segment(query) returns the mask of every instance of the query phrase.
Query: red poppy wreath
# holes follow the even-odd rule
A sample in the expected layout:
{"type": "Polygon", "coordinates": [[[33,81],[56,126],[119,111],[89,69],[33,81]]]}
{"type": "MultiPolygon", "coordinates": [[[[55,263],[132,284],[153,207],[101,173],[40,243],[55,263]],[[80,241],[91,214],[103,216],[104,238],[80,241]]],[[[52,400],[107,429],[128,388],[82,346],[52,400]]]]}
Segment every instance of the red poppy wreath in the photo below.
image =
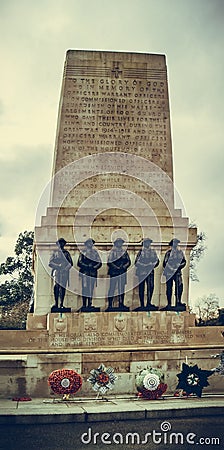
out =
{"type": "Polygon", "coordinates": [[[50,375],[48,379],[48,383],[54,393],[60,394],[63,395],[74,394],[81,388],[82,384],[82,378],[76,371],[69,369],[60,369],[53,371],[50,375]]]}

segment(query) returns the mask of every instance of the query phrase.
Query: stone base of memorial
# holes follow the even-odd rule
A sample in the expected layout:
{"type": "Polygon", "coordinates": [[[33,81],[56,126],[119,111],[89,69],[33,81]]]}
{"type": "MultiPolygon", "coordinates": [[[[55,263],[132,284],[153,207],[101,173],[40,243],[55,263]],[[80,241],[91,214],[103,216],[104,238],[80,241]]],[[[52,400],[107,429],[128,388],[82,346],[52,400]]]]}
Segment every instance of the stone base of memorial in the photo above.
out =
{"type": "Polygon", "coordinates": [[[95,311],[88,309],[84,312],[71,312],[69,315],[60,311],[47,314],[47,320],[43,321],[43,317],[39,315],[39,321],[37,320],[38,316],[30,313],[27,319],[27,331],[33,331],[44,327],[48,333],[49,339],[49,346],[53,348],[58,345],[67,348],[74,347],[100,347],[104,346],[110,348],[128,346],[144,346],[148,348],[154,345],[164,347],[167,345],[174,346],[177,344],[188,345],[188,341],[192,334],[192,328],[195,327],[195,315],[185,311],[160,311],[146,309],[142,311],[129,311],[129,308],[124,306],[124,310],[119,307],[111,308],[101,313],[97,307],[95,311]]]}
{"type": "MultiPolygon", "coordinates": [[[[47,379],[52,371],[64,368],[72,369],[79,373],[83,379],[82,390],[75,395],[83,397],[93,396],[92,388],[87,380],[91,371],[103,364],[107,367],[113,367],[118,379],[114,388],[110,395],[123,395],[136,396],[136,376],[140,371],[151,367],[164,372],[164,382],[168,385],[166,395],[174,395],[178,381],[177,375],[181,370],[182,364],[188,361],[188,365],[198,365],[202,370],[213,370],[215,363],[211,355],[220,353],[223,348],[223,326],[195,326],[195,315],[188,312],[162,311],[156,311],[122,312],[118,312],[51,313],[46,316],[28,315],[27,330],[0,330],[0,337],[1,352],[0,359],[1,372],[0,377],[0,396],[9,398],[30,396],[30,397],[49,398],[49,388],[47,384],[47,379]]],[[[223,391],[223,376],[217,373],[209,379],[210,386],[205,388],[205,393],[219,393],[223,391]]]]}
{"type": "Polygon", "coordinates": [[[186,311],[186,304],[178,304],[177,306],[173,306],[167,305],[166,307],[162,308],[162,311],[174,311],[178,312],[182,311],[186,311]]]}
{"type": "Polygon", "coordinates": [[[51,313],[71,313],[71,308],[66,307],[62,307],[52,306],[51,309],[51,313]]]}
{"type": "Polygon", "coordinates": [[[124,305],[120,306],[108,307],[106,310],[106,312],[129,312],[130,310],[130,308],[124,305]]]}
{"type": "Polygon", "coordinates": [[[87,305],[86,307],[82,306],[78,311],[79,312],[100,312],[100,308],[99,307],[91,306],[88,307],[87,305]]]}
{"type": "Polygon", "coordinates": [[[134,312],[145,311],[157,311],[159,308],[157,306],[153,305],[148,305],[150,306],[141,307],[141,306],[134,309],[134,312]]]}

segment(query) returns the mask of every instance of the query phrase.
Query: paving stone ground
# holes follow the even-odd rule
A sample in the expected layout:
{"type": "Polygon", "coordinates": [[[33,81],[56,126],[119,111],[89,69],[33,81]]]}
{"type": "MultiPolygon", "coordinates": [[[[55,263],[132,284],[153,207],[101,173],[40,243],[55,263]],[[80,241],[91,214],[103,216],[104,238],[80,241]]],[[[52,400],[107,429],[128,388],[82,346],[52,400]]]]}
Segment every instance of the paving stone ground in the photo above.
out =
{"type": "Polygon", "coordinates": [[[224,448],[224,438],[223,420],[224,412],[224,395],[207,395],[201,398],[181,398],[167,397],[163,399],[151,401],[139,399],[132,397],[110,397],[108,401],[89,399],[79,399],[72,401],[53,400],[49,398],[33,399],[29,402],[16,402],[9,399],[0,399],[0,449],[59,450],[106,449],[159,449],[191,449],[196,445],[200,448],[224,448]]]}

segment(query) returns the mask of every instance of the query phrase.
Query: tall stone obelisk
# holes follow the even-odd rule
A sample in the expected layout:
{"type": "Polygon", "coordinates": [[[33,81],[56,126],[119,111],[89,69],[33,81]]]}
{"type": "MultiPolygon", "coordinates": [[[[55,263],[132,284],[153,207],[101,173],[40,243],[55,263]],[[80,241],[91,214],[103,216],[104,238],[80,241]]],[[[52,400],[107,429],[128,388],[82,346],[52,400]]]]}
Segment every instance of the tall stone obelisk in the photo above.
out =
{"type": "MultiPolygon", "coordinates": [[[[41,226],[36,227],[35,280],[35,301],[34,314],[39,315],[47,314],[53,301],[53,292],[48,259],[57,239],[64,236],[68,248],[74,259],[74,267],[71,273],[71,282],[67,294],[67,305],[77,310],[80,303],[80,283],[76,265],[79,246],[90,236],[96,241],[96,246],[101,253],[104,264],[112,241],[120,235],[128,242],[128,248],[133,262],[143,237],[153,238],[153,245],[159,254],[161,264],[156,271],[154,303],[159,306],[166,305],[165,284],[161,282],[162,260],[169,241],[175,236],[179,239],[187,257],[188,263],[184,271],[184,300],[187,304],[189,282],[189,254],[196,241],[196,229],[188,228],[188,220],[181,209],[176,209],[174,203],[173,166],[169,101],[166,60],[164,55],[136,53],[69,50],[66,56],[59,109],[51,188],[51,198],[47,214],[42,220],[41,226]]],[[[129,271],[126,298],[131,310],[138,305],[135,275],[133,267],[129,271]]],[[[106,263],[100,272],[99,281],[95,294],[102,311],[105,306],[107,285],[104,281],[106,274],[106,263]]]]}

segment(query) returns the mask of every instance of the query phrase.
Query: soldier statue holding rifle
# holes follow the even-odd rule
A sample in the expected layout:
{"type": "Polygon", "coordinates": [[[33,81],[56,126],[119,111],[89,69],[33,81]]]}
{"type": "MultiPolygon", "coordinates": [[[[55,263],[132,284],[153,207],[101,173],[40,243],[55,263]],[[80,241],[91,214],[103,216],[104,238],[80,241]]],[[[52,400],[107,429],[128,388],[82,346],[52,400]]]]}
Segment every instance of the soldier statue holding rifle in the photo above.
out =
{"type": "Polygon", "coordinates": [[[180,239],[173,238],[169,243],[170,249],[166,252],[163,263],[164,271],[163,273],[166,278],[166,293],[168,304],[164,309],[168,310],[172,309],[171,302],[172,296],[173,284],[175,284],[175,309],[184,310],[186,309],[186,305],[181,303],[181,299],[183,291],[182,270],[186,264],[186,260],[183,252],[178,246],[180,239]]]}
{"type": "Polygon", "coordinates": [[[50,258],[49,265],[52,269],[52,275],[55,281],[54,288],[54,294],[55,304],[53,308],[58,308],[58,302],[60,299],[60,308],[64,308],[64,300],[66,289],[67,283],[69,286],[69,272],[72,266],[73,266],[73,262],[70,253],[66,250],[64,248],[67,243],[64,238],[60,238],[56,243],[57,247],[57,250],[53,252],[52,256],[50,258]]]}
{"type": "Polygon", "coordinates": [[[127,251],[123,249],[123,245],[125,241],[121,238],[117,238],[114,243],[114,245],[109,255],[107,264],[108,266],[108,273],[110,276],[110,284],[108,294],[108,307],[107,311],[113,310],[113,300],[116,287],[117,287],[119,306],[118,310],[127,311],[130,309],[124,305],[125,287],[127,280],[127,270],[131,263],[129,255],[127,251]]]}

